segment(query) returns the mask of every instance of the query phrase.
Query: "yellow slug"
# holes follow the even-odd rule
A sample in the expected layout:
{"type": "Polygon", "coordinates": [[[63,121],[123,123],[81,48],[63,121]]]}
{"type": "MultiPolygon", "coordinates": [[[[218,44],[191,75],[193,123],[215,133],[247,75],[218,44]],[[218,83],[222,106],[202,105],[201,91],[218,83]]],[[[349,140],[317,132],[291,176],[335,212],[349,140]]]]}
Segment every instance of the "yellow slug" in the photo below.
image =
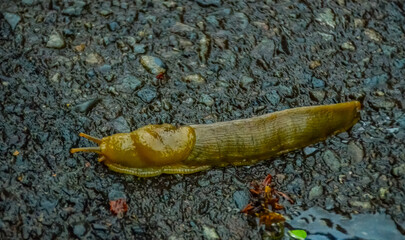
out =
{"type": "Polygon", "coordinates": [[[328,105],[295,108],[272,113],[247,119],[207,124],[176,127],[170,124],[154,125],[148,125],[140,128],[130,133],[121,133],[99,139],[82,133],[80,135],[100,145],[98,147],[76,148],[71,149],[71,154],[79,151],[100,153],[99,161],[108,166],[111,170],[122,173],[131,174],[141,177],[150,177],[162,174],[189,174],[208,169],[215,166],[237,165],[248,165],[321,141],[332,135],[349,130],[359,119],[361,104],[357,101],[328,105]]]}

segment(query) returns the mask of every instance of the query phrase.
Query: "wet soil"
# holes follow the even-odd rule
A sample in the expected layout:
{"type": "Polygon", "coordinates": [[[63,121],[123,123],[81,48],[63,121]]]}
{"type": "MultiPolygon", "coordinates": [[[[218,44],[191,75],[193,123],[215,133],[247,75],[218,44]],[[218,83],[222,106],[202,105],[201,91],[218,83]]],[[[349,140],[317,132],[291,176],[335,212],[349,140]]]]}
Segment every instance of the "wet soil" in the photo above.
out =
{"type": "Polygon", "coordinates": [[[223,0],[159,1],[18,0],[0,2],[0,239],[70,238],[91,239],[261,239],[263,230],[239,211],[249,200],[249,185],[251,181],[264,179],[269,173],[273,175],[278,189],[296,201],[293,205],[281,199],[286,208],[285,215],[292,216],[314,206],[343,214],[387,213],[404,235],[405,221],[405,44],[405,6],[402,1],[314,1],[227,1],[223,0]],[[180,124],[208,123],[245,118],[294,107],[344,102],[358,99],[363,105],[360,122],[349,131],[312,146],[252,166],[219,168],[190,175],[167,175],[145,179],[113,172],[97,162],[94,154],[69,154],[69,148],[92,145],[77,134],[83,132],[99,137],[134,130],[144,125],[165,123],[180,124]],[[121,219],[110,212],[109,200],[126,199],[129,210],[121,219]]]}

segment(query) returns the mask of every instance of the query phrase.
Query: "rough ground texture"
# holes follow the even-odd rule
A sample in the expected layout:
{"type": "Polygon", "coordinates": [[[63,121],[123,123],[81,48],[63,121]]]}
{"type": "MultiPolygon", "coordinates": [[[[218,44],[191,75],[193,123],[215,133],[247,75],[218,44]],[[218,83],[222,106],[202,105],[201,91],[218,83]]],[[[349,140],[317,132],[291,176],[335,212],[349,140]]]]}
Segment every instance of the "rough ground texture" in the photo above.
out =
{"type": "Polygon", "coordinates": [[[261,230],[238,211],[249,199],[248,190],[251,180],[260,180],[270,173],[275,177],[277,189],[286,193],[297,202],[293,206],[284,201],[288,217],[313,206],[343,213],[357,213],[386,212],[404,229],[405,211],[405,79],[405,6],[402,1],[339,0],[335,1],[243,1],[209,0],[183,1],[122,1],[36,0],[18,0],[0,2],[0,201],[0,239],[55,238],[117,239],[139,237],[159,239],[177,239],[220,238],[224,239],[261,238],[261,230]],[[172,123],[207,123],[244,118],[293,107],[350,101],[357,99],[364,105],[360,122],[350,131],[313,146],[253,166],[219,168],[187,176],[169,175],[146,179],[114,173],[98,162],[94,154],[69,154],[69,148],[93,145],[77,136],[80,131],[100,137],[119,132],[129,132],[147,124],[172,123]],[[125,197],[129,210],[121,219],[110,212],[108,201],[125,197]],[[156,78],[159,72],[165,71],[165,77],[156,78]]]}

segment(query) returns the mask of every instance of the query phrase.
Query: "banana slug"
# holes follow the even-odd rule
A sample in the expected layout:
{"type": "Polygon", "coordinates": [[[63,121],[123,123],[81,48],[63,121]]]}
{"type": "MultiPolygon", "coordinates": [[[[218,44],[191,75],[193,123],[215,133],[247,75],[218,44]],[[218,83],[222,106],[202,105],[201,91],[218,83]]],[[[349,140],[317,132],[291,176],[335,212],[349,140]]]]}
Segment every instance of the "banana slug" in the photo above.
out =
{"type": "Polygon", "coordinates": [[[237,165],[248,165],[325,140],[329,136],[349,130],[360,118],[361,103],[356,101],[336,104],[305,107],[289,109],[246,119],[209,124],[193,125],[177,127],[169,124],[155,125],[148,125],[140,128],[130,133],[120,133],[105,137],[101,139],[81,133],[78,135],[99,144],[99,147],[72,148],[70,153],[83,152],[94,152],[100,155],[98,161],[102,162],[114,171],[122,173],[135,175],[139,177],[150,177],[162,174],[189,174],[208,169],[215,166],[237,165]]]}

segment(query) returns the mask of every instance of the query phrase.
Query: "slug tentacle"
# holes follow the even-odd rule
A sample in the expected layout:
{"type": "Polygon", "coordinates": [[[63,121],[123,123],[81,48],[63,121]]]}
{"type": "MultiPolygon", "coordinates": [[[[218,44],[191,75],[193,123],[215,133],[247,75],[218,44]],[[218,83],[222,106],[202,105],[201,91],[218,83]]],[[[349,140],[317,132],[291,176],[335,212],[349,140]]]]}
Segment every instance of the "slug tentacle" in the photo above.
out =
{"type": "Polygon", "coordinates": [[[101,154],[101,150],[100,147],[86,147],[82,148],[73,148],[69,151],[72,153],[81,152],[92,152],[96,153],[101,154]]]}
{"type": "Polygon", "coordinates": [[[189,174],[208,169],[214,166],[220,167],[230,165],[238,166],[251,164],[301,148],[324,140],[328,137],[349,130],[360,118],[361,103],[357,101],[344,103],[289,109],[246,119],[210,124],[194,125],[178,127],[168,124],[144,126],[130,133],[121,133],[99,139],[80,132],[80,136],[99,144],[99,147],[77,148],[71,149],[71,153],[80,152],[94,152],[100,154],[99,162],[102,162],[112,170],[117,172],[135,175],[141,177],[150,177],[162,174],[189,174]]]}
{"type": "Polygon", "coordinates": [[[86,134],[84,133],[80,133],[79,136],[82,137],[83,137],[98,144],[101,144],[102,140],[102,139],[97,138],[86,134]]]}

